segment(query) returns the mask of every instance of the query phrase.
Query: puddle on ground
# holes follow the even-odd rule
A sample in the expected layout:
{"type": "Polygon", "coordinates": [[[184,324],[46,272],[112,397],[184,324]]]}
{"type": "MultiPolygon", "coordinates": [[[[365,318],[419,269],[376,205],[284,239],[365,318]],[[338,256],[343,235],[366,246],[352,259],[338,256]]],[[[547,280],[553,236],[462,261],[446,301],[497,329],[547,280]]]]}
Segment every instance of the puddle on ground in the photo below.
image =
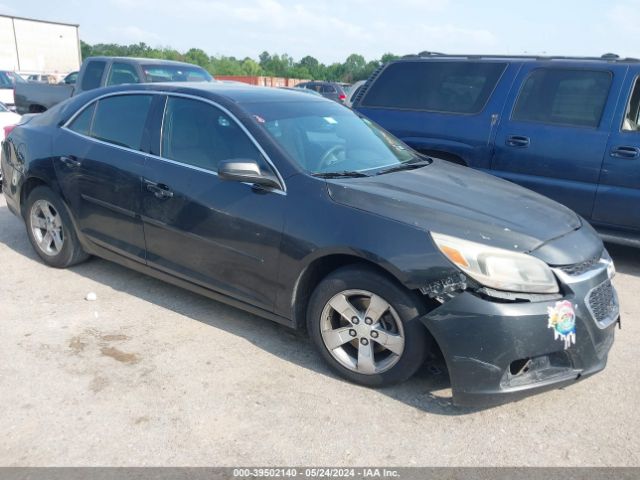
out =
{"type": "Polygon", "coordinates": [[[101,353],[106,356],[110,357],[120,362],[130,364],[135,364],[140,360],[136,354],[124,352],[114,347],[101,347],[101,353]]]}

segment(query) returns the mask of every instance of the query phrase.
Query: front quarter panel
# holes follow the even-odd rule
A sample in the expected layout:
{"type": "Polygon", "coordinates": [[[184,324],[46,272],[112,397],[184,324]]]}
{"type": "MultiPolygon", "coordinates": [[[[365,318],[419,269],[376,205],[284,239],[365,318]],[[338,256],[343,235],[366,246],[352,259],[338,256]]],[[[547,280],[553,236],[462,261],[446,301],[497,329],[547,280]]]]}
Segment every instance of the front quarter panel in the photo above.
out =
{"type": "Polygon", "coordinates": [[[402,223],[374,214],[336,203],[330,198],[324,181],[301,174],[288,180],[288,208],[282,244],[280,268],[280,281],[282,294],[278,298],[276,308],[278,313],[289,318],[295,318],[293,300],[297,283],[308,267],[314,262],[333,255],[344,255],[372,263],[385,270],[399,282],[410,289],[417,289],[430,283],[460,273],[437,250],[428,233],[414,226],[402,223]]]}

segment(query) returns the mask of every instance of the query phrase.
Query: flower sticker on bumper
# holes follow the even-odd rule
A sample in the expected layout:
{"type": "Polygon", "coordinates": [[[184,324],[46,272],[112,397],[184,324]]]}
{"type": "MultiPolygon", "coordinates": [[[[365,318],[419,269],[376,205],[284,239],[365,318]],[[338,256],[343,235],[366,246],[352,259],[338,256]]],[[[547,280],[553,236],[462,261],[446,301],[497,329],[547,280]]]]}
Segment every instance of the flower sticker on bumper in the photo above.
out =
{"type": "Polygon", "coordinates": [[[563,301],[556,302],[555,306],[547,308],[549,316],[548,323],[548,328],[552,328],[554,332],[554,339],[556,340],[561,339],[564,343],[564,349],[567,349],[576,342],[575,319],[575,312],[573,306],[570,301],[565,300],[563,301]]]}

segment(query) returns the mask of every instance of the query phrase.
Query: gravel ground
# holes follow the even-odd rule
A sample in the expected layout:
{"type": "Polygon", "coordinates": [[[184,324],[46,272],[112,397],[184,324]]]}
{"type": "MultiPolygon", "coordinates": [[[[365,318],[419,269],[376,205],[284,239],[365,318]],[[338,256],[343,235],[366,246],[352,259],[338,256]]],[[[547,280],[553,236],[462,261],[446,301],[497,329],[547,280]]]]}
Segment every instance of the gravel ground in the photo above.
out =
{"type": "Polygon", "coordinates": [[[621,299],[623,322],[604,372],[563,390],[558,390],[484,411],[452,407],[446,375],[427,368],[404,385],[376,391],[346,383],[330,373],[304,337],[265,320],[96,258],[66,271],[46,268],[33,253],[21,221],[10,214],[0,195],[0,435],[0,466],[260,465],[515,466],[640,466],[640,370],[637,363],[640,340],[640,254],[632,249],[609,246],[619,272],[615,280],[621,299]],[[97,301],[85,301],[88,292],[96,292],[97,301]]]}

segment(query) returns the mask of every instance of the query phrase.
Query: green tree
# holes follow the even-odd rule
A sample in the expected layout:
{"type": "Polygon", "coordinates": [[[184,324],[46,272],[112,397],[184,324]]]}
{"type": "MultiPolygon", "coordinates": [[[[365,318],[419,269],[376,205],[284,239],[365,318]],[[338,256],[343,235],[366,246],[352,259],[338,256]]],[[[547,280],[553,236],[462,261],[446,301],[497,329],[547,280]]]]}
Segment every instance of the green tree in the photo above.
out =
{"type": "Polygon", "coordinates": [[[198,65],[206,69],[210,64],[210,58],[202,49],[192,48],[186,52],[184,56],[185,61],[198,65]]]}
{"type": "Polygon", "coordinates": [[[110,44],[97,44],[91,45],[81,40],[81,54],[83,59],[92,56],[102,55],[107,56],[132,56],[148,58],[154,58],[184,61],[198,65],[206,69],[214,75],[273,76],[306,79],[353,82],[367,78],[382,64],[398,59],[398,56],[391,53],[385,53],[380,59],[367,62],[363,56],[355,53],[348,56],[343,63],[337,62],[327,65],[308,55],[297,61],[286,53],[280,54],[263,51],[258,57],[258,61],[251,58],[238,59],[232,56],[210,56],[200,48],[192,48],[183,53],[168,46],[162,47],[151,47],[143,42],[128,45],[110,44]]]}

